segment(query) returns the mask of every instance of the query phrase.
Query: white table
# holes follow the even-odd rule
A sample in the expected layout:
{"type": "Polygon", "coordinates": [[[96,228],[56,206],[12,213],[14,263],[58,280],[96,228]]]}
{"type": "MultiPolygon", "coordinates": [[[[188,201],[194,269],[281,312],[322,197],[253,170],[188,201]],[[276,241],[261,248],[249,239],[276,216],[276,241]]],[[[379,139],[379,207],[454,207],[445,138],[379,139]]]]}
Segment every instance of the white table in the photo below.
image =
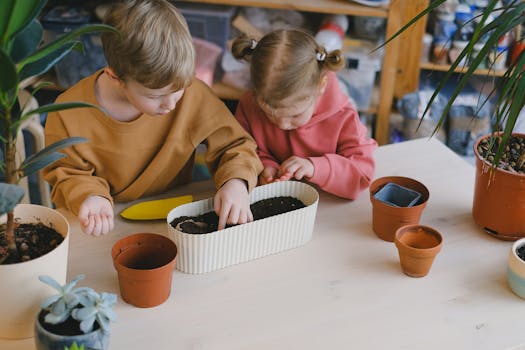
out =
{"type": "MultiPolygon", "coordinates": [[[[476,226],[471,217],[474,168],[436,140],[421,139],[382,147],[376,152],[377,167],[376,176],[397,175],[412,177],[421,181],[430,189],[430,199],[420,222],[438,228],[444,236],[444,245],[428,276],[417,279],[406,276],[401,271],[395,245],[377,238],[371,229],[371,205],[366,191],[354,203],[322,193],[312,241],[300,248],[202,275],[187,275],[175,270],[171,295],[167,302],[155,308],[141,309],[126,304],[120,298],[116,310],[119,320],[112,325],[110,349],[264,349],[510,349],[525,348],[525,301],[514,295],[506,285],[506,264],[511,243],[497,240],[489,236],[476,226]]],[[[88,276],[80,285],[89,285],[100,291],[119,293],[117,278],[110,255],[110,248],[120,237],[137,232],[167,232],[166,222],[131,222],[117,219],[115,232],[103,238],[92,238],[81,233],[74,217],[68,215],[72,222],[72,233],[68,272],[69,279],[80,273],[88,276]]],[[[212,196],[210,182],[194,184],[169,195],[196,193],[198,199],[212,196]]],[[[32,339],[18,341],[0,341],[0,350],[33,349],[32,339]]]]}

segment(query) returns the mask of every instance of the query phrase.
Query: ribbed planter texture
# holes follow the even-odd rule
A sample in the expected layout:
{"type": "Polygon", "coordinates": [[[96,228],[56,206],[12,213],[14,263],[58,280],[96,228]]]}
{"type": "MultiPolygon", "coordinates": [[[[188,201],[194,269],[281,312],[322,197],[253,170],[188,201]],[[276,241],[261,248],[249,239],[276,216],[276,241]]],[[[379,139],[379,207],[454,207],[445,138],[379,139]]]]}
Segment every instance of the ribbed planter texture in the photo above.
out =
{"type": "MultiPolygon", "coordinates": [[[[52,251],[38,258],[24,262],[6,265],[0,265],[0,302],[1,306],[0,312],[0,338],[15,339],[34,337],[34,319],[40,308],[40,302],[53,294],[52,290],[38,279],[38,275],[49,275],[61,284],[65,284],[68,258],[69,238],[69,225],[66,219],[57,211],[44,206],[28,204],[20,204],[15,207],[14,214],[19,223],[35,223],[40,222],[54,229],[64,237],[63,241],[52,251]]],[[[5,215],[0,223],[5,223],[5,215]]]]}
{"type": "Polygon", "coordinates": [[[406,225],[419,223],[420,218],[429,198],[429,192],[425,185],[418,181],[407,177],[396,176],[380,177],[372,182],[369,189],[373,212],[372,213],[372,224],[375,234],[380,238],[386,241],[393,242],[395,237],[396,230],[401,227],[406,225]],[[416,204],[410,207],[402,207],[390,205],[378,199],[373,195],[388,183],[393,183],[420,193],[420,197],[416,204]]]}
{"type": "Polygon", "coordinates": [[[525,237],[516,241],[513,245],[510,251],[509,256],[507,270],[507,278],[508,284],[511,290],[518,296],[525,299],[525,262],[517,255],[517,250],[525,246],[525,237]]]}
{"type": "Polygon", "coordinates": [[[423,277],[427,275],[432,265],[436,255],[440,252],[442,244],[442,236],[436,229],[426,226],[417,224],[404,226],[398,229],[395,236],[395,244],[398,250],[402,270],[407,275],[413,277],[423,277]]]}
{"type": "MultiPolygon", "coordinates": [[[[525,175],[504,170],[497,168],[492,168],[490,162],[482,158],[478,151],[478,145],[484,139],[491,136],[487,135],[478,140],[474,146],[474,150],[476,157],[476,174],[472,214],[476,224],[495,237],[504,240],[509,240],[513,241],[525,237],[525,175]]],[[[515,136],[525,137],[523,134],[512,134],[515,136]]]]}
{"type": "Polygon", "coordinates": [[[123,238],[116,242],[112,248],[112,255],[114,266],[117,271],[121,295],[123,300],[132,305],[143,308],[153,307],[162,304],[170,296],[173,270],[176,262],[177,248],[174,242],[166,236],[150,233],[138,233],[123,238]]]}
{"type": "Polygon", "coordinates": [[[74,342],[80,347],[82,344],[86,349],[99,350],[104,350],[108,349],[109,343],[110,333],[104,332],[99,327],[97,330],[84,334],[82,333],[78,335],[60,335],[50,332],[44,328],[40,322],[38,315],[34,323],[35,333],[35,345],[37,350],[64,350],[67,345],[69,349],[74,342]]]}

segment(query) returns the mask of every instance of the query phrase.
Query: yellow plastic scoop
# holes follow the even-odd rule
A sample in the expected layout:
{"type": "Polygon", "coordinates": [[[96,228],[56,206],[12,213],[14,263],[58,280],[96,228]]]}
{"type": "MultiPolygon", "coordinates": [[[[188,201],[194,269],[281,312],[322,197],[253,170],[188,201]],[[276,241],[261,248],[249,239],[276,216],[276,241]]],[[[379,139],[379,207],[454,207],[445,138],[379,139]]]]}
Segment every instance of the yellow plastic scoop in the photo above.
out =
{"type": "Polygon", "coordinates": [[[193,201],[193,195],[184,195],[186,196],[181,196],[158,200],[148,201],[135,204],[121,211],[120,215],[124,218],[131,220],[145,220],[166,219],[168,214],[171,209],[183,204],[189,203],[193,201]]]}

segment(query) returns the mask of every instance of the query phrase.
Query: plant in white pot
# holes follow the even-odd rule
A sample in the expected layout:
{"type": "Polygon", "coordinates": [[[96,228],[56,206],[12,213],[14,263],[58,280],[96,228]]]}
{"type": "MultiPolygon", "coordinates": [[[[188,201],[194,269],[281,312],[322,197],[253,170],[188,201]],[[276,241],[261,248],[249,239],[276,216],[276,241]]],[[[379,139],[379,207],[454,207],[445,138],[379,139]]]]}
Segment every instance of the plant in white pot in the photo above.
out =
{"type": "Polygon", "coordinates": [[[109,345],[110,329],[110,322],[116,321],[116,315],[112,309],[117,302],[117,294],[109,293],[99,293],[88,287],[74,288],[79,280],[83,279],[85,275],[79,275],[63,286],[49,276],[39,276],[40,281],[55,289],[58,293],[49,297],[42,301],[40,311],[35,320],[35,345],[38,350],[61,350],[67,347],[78,346],[101,350],[107,349],[109,345]]]}
{"type": "MultiPolygon", "coordinates": [[[[524,162],[525,158],[524,135],[512,133],[518,118],[525,105],[525,51],[522,51],[511,60],[502,77],[496,81],[493,90],[479,101],[480,111],[490,98],[496,98],[493,133],[484,136],[475,144],[476,164],[476,181],[473,208],[474,221],[489,233],[498,238],[508,240],[515,240],[525,236],[525,169],[524,162]]],[[[455,82],[455,87],[441,116],[434,133],[443,125],[453,104],[473,74],[487,62],[495,62],[494,57],[501,55],[497,48],[499,40],[525,23],[525,2],[518,0],[488,0],[485,8],[474,16],[475,29],[466,46],[452,63],[440,81],[426,107],[423,116],[428,112],[432,103],[465,60],[469,62],[468,67],[464,69],[455,82]]],[[[425,16],[446,2],[446,0],[432,0],[428,7],[411,20],[386,42],[393,40],[404,31],[425,16]]]]}
{"type": "MultiPolygon", "coordinates": [[[[0,287],[0,299],[3,306],[0,315],[0,338],[25,338],[33,335],[32,319],[40,300],[49,293],[38,284],[36,277],[43,274],[47,274],[64,283],[66,276],[69,226],[63,216],[55,210],[41,206],[18,204],[24,193],[18,185],[21,178],[36,172],[64,156],[58,150],[86,140],[79,138],[74,138],[62,140],[21,161],[17,161],[16,140],[22,125],[32,115],[71,108],[93,107],[84,103],[50,104],[26,112],[18,97],[23,81],[46,72],[73,49],[78,49],[83,46],[74,39],[83,34],[95,31],[106,31],[115,29],[104,25],[90,25],[69,33],[44,46],[40,46],[43,31],[37,17],[46,3],[44,0],[1,0],[0,5],[0,143],[2,151],[0,155],[0,172],[6,181],[0,183],[0,229],[0,280],[4,281],[0,287]],[[41,252],[35,255],[32,247],[39,246],[45,240],[40,232],[31,233],[26,241],[20,241],[22,235],[16,236],[20,228],[31,223],[43,226],[45,231],[56,230],[55,238],[49,239],[49,249],[35,249],[41,252]]],[[[36,86],[34,93],[43,86],[36,86]]]]}

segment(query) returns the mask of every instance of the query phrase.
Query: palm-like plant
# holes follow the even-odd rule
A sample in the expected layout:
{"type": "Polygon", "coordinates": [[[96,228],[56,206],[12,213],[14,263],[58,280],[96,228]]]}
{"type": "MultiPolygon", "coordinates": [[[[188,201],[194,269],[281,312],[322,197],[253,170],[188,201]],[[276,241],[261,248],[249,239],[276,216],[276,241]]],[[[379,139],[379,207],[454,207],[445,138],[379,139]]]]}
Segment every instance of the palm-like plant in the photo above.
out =
{"type": "MultiPolygon", "coordinates": [[[[472,37],[465,48],[451,65],[440,81],[425,109],[423,116],[428,112],[432,103],[466,57],[470,62],[469,66],[462,73],[433,133],[435,133],[442,126],[454,102],[476,70],[482,66],[490,55],[494,55],[499,39],[525,22],[525,2],[518,0],[505,1],[503,6],[499,0],[489,0],[488,4],[484,11],[477,16],[475,29],[472,37]],[[482,48],[476,55],[472,54],[475,44],[481,44],[482,48]],[[497,14],[493,20],[489,20],[490,14],[497,14]]],[[[497,151],[493,161],[493,166],[497,165],[507,144],[520,112],[525,104],[525,80],[523,76],[525,68],[525,53],[521,52],[517,59],[510,63],[502,77],[498,79],[492,90],[479,105],[483,106],[491,97],[497,96],[494,131],[491,143],[497,145],[497,151]]],[[[447,1],[445,0],[432,0],[428,7],[411,20],[390,38],[386,42],[393,40],[420,19],[447,1]]]]}
{"type": "MultiPolygon", "coordinates": [[[[11,260],[18,255],[15,237],[13,208],[17,205],[24,195],[23,189],[18,186],[20,179],[38,171],[64,156],[59,150],[77,143],[87,141],[82,138],[75,137],[59,141],[22,161],[19,166],[16,161],[16,139],[23,122],[35,114],[82,107],[96,107],[85,103],[74,103],[50,104],[25,112],[18,97],[22,82],[34,76],[45,73],[73,49],[82,50],[82,43],[76,40],[81,35],[96,31],[116,31],[111,27],[104,25],[88,25],[71,32],[42,47],[40,46],[43,30],[37,18],[45,4],[47,0],[1,0],[0,5],[0,141],[3,145],[0,155],[0,172],[5,173],[5,183],[0,183],[0,214],[7,213],[7,219],[5,235],[11,260]]],[[[43,83],[34,89],[33,94],[47,84],[43,83]]]]}

